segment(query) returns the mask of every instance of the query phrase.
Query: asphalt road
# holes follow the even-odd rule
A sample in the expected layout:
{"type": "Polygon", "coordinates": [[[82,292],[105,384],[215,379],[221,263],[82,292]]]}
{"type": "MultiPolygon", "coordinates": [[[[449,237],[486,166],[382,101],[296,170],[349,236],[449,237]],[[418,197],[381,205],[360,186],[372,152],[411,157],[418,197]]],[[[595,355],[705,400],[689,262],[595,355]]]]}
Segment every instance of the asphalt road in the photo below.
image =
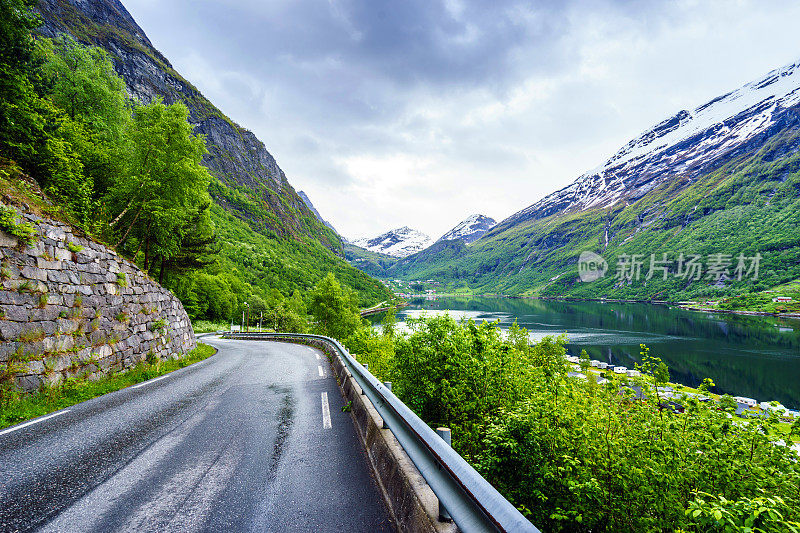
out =
{"type": "Polygon", "coordinates": [[[154,380],[88,401],[31,423],[0,430],[0,531],[243,531],[392,531],[388,515],[371,475],[349,414],[341,411],[343,400],[324,354],[303,345],[258,341],[234,341],[208,337],[202,340],[220,349],[214,357],[154,380]]]}

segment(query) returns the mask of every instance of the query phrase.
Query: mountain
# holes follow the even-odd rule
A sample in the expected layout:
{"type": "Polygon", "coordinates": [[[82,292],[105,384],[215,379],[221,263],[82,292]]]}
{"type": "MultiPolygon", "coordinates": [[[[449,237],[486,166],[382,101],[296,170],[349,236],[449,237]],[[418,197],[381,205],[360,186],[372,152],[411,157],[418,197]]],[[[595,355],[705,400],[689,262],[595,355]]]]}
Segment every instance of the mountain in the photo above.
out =
{"type": "Polygon", "coordinates": [[[493,219],[479,214],[473,214],[440,237],[437,242],[440,241],[461,239],[465,244],[469,244],[480,238],[486,232],[498,223],[493,219]]]}
{"type": "Polygon", "coordinates": [[[371,251],[345,241],[344,245],[345,257],[350,264],[366,274],[382,279],[389,278],[388,272],[397,262],[400,258],[382,253],[371,251]]]}
{"type": "Polygon", "coordinates": [[[677,300],[686,298],[740,294],[767,289],[800,276],[800,64],[796,63],[771,72],[764,77],[691,110],[682,110],[636,137],[595,169],[587,172],[570,185],[551,194],[497,224],[471,246],[433,246],[392,266],[386,275],[411,279],[438,279],[471,291],[551,296],[602,297],[677,300]],[[607,263],[608,272],[593,282],[581,282],[577,261],[582,252],[598,253],[607,263]],[[703,269],[700,279],[680,278],[681,256],[699,255],[703,269]],[[759,276],[736,280],[739,253],[748,258],[760,257],[759,276]],[[626,278],[623,260],[635,254],[641,262],[639,279],[626,278]],[[647,279],[651,258],[661,260],[667,253],[665,269],[647,279]],[[721,276],[708,275],[712,260],[719,253],[725,262],[721,276]]]}
{"type": "Polygon", "coordinates": [[[405,226],[403,227],[391,230],[374,238],[362,238],[351,241],[353,245],[363,248],[370,251],[397,257],[406,257],[422,250],[431,244],[432,240],[429,236],[405,226]]]}
{"type": "Polygon", "coordinates": [[[166,103],[183,102],[189,110],[189,119],[196,133],[205,135],[208,153],[202,162],[214,176],[208,190],[214,201],[210,210],[222,248],[220,252],[218,270],[253,286],[264,294],[276,289],[287,296],[295,289],[306,290],[328,272],[333,272],[341,282],[355,289],[364,305],[385,299],[391,294],[382,284],[349,265],[343,258],[344,252],[341,239],[335,231],[325,225],[296,192],[272,155],[254,134],[234,122],[202,95],[198,89],[176,71],[166,57],[154,48],[148,37],[118,0],[40,0],[37,7],[43,21],[38,33],[49,38],[65,32],[81,43],[102,47],[110,54],[117,72],[123,79],[131,97],[145,103],[159,97],[166,103]]]}
{"type": "Polygon", "coordinates": [[[303,201],[310,211],[315,215],[317,219],[321,222],[327,227],[336,233],[343,240],[344,240],[335,228],[329,222],[324,219],[315,207],[305,192],[301,190],[302,191],[298,191],[298,195],[303,201]]]}
{"type": "Polygon", "coordinates": [[[656,125],[628,143],[597,168],[587,172],[570,185],[549,195],[505,220],[498,226],[498,232],[528,219],[542,218],[556,213],[607,207],[620,203],[632,203],[660,185],[679,175],[687,179],[687,183],[741,154],[750,152],[762,145],[770,137],[785,126],[785,120],[795,120],[784,112],[800,103],[800,64],[796,63],[770,72],[764,77],[727,94],[718,97],[692,110],[683,110],[656,125]]]}
{"type": "Polygon", "coordinates": [[[327,247],[341,253],[341,243],[338,236],[319,222],[290,184],[274,158],[255,135],[232,121],[201,94],[199,90],[177,72],[165,56],[156,49],[119,0],[40,0],[37,8],[45,22],[38,32],[51,38],[61,33],[67,33],[80,42],[105,48],[111,55],[117,72],[124,80],[130,95],[145,104],[160,97],[167,105],[180,100],[188,107],[195,133],[205,135],[208,152],[203,162],[217,180],[208,191],[218,203],[258,231],[268,230],[284,237],[317,239],[327,247]]]}

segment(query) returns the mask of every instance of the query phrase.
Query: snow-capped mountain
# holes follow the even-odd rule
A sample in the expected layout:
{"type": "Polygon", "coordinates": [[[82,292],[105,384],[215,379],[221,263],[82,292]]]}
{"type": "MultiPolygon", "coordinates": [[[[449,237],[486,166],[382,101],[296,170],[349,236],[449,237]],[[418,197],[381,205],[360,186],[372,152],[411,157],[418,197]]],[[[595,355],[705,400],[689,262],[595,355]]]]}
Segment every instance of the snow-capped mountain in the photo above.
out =
{"type": "Polygon", "coordinates": [[[479,238],[490,229],[498,223],[495,220],[480,214],[473,214],[461,222],[438,239],[438,241],[453,240],[461,239],[466,244],[470,244],[479,238]]]}
{"type": "Polygon", "coordinates": [[[362,238],[350,241],[355,245],[368,250],[397,257],[406,257],[422,250],[431,244],[432,240],[429,236],[411,228],[405,226],[387,232],[374,238],[362,238]]]}
{"type": "Polygon", "coordinates": [[[716,98],[692,110],[683,110],[632,140],[600,166],[584,174],[570,185],[549,195],[498,224],[498,230],[526,220],[543,218],[559,212],[582,210],[593,207],[607,207],[623,201],[631,203],[665,181],[678,176],[692,178],[722,165],[732,157],[748,151],[764,142],[774,130],[782,129],[789,122],[797,121],[796,115],[786,111],[800,103],[800,61],[771,72],[759,80],[753,81],[734,91],[716,98]]]}
{"type": "MultiPolygon", "coordinates": [[[[337,230],[326,220],[320,214],[304,191],[300,190],[297,194],[302,200],[308,208],[315,216],[317,219],[330,229],[339,234],[337,230]]],[[[342,239],[346,241],[343,236],[342,239]]]]}

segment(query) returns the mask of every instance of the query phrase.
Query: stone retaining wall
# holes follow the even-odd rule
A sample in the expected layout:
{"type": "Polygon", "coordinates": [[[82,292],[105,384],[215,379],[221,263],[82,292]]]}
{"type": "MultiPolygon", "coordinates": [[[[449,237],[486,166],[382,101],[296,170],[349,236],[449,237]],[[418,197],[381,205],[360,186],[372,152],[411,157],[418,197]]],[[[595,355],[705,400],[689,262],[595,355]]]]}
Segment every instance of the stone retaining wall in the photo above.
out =
{"type": "Polygon", "coordinates": [[[130,367],[149,357],[167,358],[182,355],[197,346],[190,321],[181,303],[172,293],[152,280],[135,265],[117,255],[113,250],[79,235],[68,225],[26,213],[21,216],[35,228],[39,239],[26,247],[13,236],[0,230],[0,374],[10,361],[17,369],[15,379],[23,390],[37,389],[43,382],[55,383],[67,377],[93,378],[130,367]]]}

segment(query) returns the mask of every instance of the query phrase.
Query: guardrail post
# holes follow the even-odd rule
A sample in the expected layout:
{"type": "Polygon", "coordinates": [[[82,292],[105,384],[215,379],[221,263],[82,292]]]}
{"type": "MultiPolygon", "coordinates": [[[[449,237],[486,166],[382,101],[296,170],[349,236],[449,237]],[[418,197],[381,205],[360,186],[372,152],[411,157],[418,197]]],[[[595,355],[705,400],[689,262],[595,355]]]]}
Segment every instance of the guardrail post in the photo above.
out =
{"type": "MultiPolygon", "coordinates": [[[[452,433],[450,429],[444,427],[440,427],[436,429],[437,435],[443,439],[448,446],[452,446],[452,433]]],[[[439,514],[438,519],[442,522],[452,522],[452,518],[440,500],[439,503],[439,514]]]]}
{"type": "MultiPolygon", "coordinates": [[[[392,389],[392,383],[390,382],[383,382],[384,386],[386,386],[389,391],[393,390],[392,389]]],[[[383,420],[382,429],[388,429],[389,427],[386,422],[387,421],[383,420]]]]}
{"type": "MultiPolygon", "coordinates": [[[[369,367],[368,363],[364,363],[364,366],[365,370],[369,371],[369,367]]],[[[366,394],[364,389],[362,386],[361,391],[361,395],[365,395],[366,394]]]]}

